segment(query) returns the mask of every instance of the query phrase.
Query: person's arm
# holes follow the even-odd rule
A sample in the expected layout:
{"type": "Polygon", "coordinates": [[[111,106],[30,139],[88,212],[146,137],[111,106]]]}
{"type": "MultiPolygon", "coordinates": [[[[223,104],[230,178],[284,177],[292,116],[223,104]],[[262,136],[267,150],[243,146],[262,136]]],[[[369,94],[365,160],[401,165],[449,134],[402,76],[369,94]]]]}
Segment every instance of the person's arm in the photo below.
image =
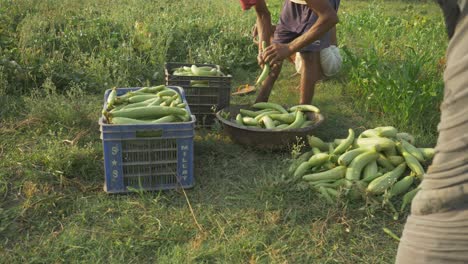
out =
{"type": "Polygon", "coordinates": [[[338,22],[338,17],[336,12],[327,0],[306,0],[308,6],[318,17],[317,21],[314,24],[306,33],[292,41],[290,44],[281,44],[275,43],[267,48],[264,53],[264,59],[271,64],[281,61],[298,51],[309,44],[319,39],[327,32],[331,30],[338,22]]]}
{"type": "Polygon", "coordinates": [[[272,32],[271,31],[271,15],[266,5],[265,0],[257,0],[256,3],[255,8],[257,16],[256,24],[257,26],[259,51],[261,51],[262,40],[266,42],[267,46],[270,44],[270,40],[272,32]]]}
{"type": "Polygon", "coordinates": [[[294,52],[298,51],[309,44],[317,40],[321,37],[333,27],[338,23],[338,17],[336,12],[329,3],[328,0],[306,0],[308,6],[313,12],[317,14],[318,18],[314,24],[306,33],[301,36],[297,38],[289,44],[291,50],[294,52]]]}

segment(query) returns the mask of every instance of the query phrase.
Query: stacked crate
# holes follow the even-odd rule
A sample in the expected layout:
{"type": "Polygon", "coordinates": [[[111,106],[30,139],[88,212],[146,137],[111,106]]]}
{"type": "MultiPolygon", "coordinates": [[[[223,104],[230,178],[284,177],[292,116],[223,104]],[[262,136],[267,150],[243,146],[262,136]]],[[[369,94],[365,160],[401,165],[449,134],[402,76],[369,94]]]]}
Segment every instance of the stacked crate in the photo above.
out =
{"type": "MultiPolygon", "coordinates": [[[[179,86],[184,89],[186,98],[192,112],[197,117],[197,127],[209,128],[214,124],[215,114],[217,111],[229,106],[230,102],[231,84],[232,76],[181,76],[173,75],[174,69],[185,66],[190,68],[192,64],[184,63],[165,63],[165,69],[166,85],[175,86],[179,86]],[[200,87],[198,84],[195,88],[192,81],[205,81],[208,85],[200,87]]],[[[219,65],[209,64],[194,64],[198,67],[204,66],[215,67],[219,69],[219,65]]]]}

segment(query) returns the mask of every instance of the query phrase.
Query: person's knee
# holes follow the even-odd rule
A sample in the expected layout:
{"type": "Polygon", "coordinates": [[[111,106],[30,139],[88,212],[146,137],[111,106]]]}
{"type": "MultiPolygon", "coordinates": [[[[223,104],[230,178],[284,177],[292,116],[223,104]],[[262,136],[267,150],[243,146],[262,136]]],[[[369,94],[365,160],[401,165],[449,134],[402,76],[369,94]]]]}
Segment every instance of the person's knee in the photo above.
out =
{"type": "Polygon", "coordinates": [[[320,64],[320,53],[318,52],[309,52],[305,53],[301,53],[301,57],[303,61],[303,66],[307,68],[312,68],[310,67],[316,66],[320,64]]]}
{"type": "Polygon", "coordinates": [[[309,52],[307,53],[301,53],[303,67],[302,71],[307,74],[314,76],[318,79],[320,79],[322,74],[322,71],[320,61],[320,53],[318,52],[309,52]]]}

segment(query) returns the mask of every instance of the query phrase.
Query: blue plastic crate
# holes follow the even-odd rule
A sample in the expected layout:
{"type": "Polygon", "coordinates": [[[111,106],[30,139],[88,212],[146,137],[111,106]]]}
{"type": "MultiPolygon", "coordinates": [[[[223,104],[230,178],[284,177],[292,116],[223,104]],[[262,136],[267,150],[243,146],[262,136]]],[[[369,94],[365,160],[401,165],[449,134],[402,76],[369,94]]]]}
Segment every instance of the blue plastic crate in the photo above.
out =
{"type": "MultiPolygon", "coordinates": [[[[136,190],[161,190],[193,187],[194,183],[193,166],[193,145],[194,129],[196,120],[193,114],[189,122],[153,124],[115,125],[106,123],[102,116],[99,120],[100,130],[103,143],[105,178],[104,190],[109,193],[124,193],[136,190]]],[[[140,89],[136,88],[117,88],[117,95],[121,95],[127,92],[140,89]]],[[[186,104],[184,92],[181,87],[167,86],[179,93],[186,104]]],[[[106,106],[107,98],[111,90],[106,90],[104,98],[104,109],[106,106]]],[[[186,109],[191,113],[187,103],[186,109]]]]}

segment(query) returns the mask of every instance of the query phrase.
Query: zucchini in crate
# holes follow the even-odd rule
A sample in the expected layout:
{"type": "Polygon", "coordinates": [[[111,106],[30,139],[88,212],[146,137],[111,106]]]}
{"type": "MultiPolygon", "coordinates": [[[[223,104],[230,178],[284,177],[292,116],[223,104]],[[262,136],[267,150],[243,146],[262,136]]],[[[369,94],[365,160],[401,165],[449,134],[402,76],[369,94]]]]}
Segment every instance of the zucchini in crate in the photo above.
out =
{"type": "Polygon", "coordinates": [[[176,107],[158,106],[151,106],[149,107],[139,107],[127,109],[123,109],[115,112],[110,112],[109,115],[111,118],[116,117],[122,117],[140,119],[144,118],[159,117],[170,115],[186,115],[187,111],[184,109],[176,107]]]}
{"type": "MultiPolygon", "coordinates": [[[[126,193],[136,191],[150,191],[181,188],[189,188],[194,185],[193,172],[193,155],[194,119],[181,122],[181,118],[191,117],[190,108],[180,109],[186,114],[182,116],[156,114],[143,119],[136,119],[123,116],[113,116],[110,120],[102,117],[99,120],[104,156],[104,171],[105,177],[104,190],[109,193],[126,193]]],[[[117,88],[117,98],[130,98],[142,94],[134,92],[140,88],[117,88]]],[[[145,107],[115,110],[115,106],[108,114],[143,111],[145,107]]],[[[169,87],[179,92],[182,102],[186,103],[182,90],[176,87],[169,87]]],[[[110,93],[109,89],[104,96],[106,104],[110,93]]],[[[143,90],[156,94],[156,90],[147,88],[143,90]]],[[[121,101],[119,106],[133,104],[121,101]]]]}

